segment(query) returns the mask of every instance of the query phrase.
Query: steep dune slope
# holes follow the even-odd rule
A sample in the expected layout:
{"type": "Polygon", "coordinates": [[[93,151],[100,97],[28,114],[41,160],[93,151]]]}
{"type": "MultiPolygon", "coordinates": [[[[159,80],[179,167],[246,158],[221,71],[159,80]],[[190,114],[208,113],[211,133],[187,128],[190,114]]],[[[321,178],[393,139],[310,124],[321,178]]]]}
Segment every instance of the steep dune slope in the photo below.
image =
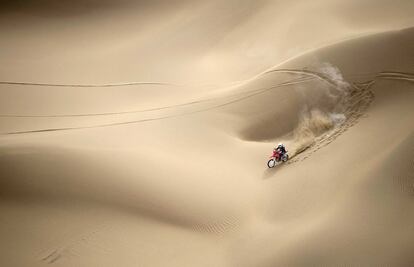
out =
{"type": "Polygon", "coordinates": [[[257,78],[238,89],[256,91],[252,88],[264,88],[257,95],[226,107],[226,111],[239,118],[238,123],[241,138],[256,141],[290,137],[285,135],[291,133],[299,139],[305,130],[305,135],[318,135],[334,126],[338,122],[342,123],[343,118],[354,119],[360,115],[373,99],[371,88],[376,82],[389,79],[397,81],[412,81],[413,76],[408,73],[413,73],[414,57],[411,45],[414,41],[413,27],[404,30],[370,36],[344,42],[326,47],[302,56],[261,74],[257,78]],[[290,77],[287,82],[282,82],[285,76],[290,77]]]}

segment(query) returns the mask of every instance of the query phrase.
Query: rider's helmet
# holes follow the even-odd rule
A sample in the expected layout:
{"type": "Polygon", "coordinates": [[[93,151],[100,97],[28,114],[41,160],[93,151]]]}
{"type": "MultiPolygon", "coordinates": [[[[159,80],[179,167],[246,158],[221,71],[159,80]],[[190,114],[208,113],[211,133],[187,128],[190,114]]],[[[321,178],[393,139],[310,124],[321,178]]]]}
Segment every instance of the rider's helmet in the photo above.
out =
{"type": "Polygon", "coordinates": [[[279,143],[277,147],[279,148],[284,147],[284,144],[283,143],[279,143]]]}

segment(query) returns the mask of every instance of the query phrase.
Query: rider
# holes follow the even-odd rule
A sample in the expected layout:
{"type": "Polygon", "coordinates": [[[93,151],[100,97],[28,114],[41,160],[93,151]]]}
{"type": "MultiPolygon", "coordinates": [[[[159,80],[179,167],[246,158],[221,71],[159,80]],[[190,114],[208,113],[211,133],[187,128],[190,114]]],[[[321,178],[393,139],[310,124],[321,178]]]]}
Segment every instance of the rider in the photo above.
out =
{"type": "Polygon", "coordinates": [[[276,151],[280,153],[280,156],[282,156],[287,152],[285,147],[283,143],[279,143],[277,147],[277,148],[274,149],[274,151],[276,151]]]}

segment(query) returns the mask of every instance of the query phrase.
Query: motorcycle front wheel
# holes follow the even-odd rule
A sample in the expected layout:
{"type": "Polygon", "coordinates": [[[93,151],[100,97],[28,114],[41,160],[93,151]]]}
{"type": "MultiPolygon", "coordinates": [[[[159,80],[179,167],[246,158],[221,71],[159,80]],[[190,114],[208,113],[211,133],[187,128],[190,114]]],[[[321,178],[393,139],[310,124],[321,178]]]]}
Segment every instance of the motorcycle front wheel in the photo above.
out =
{"type": "Polygon", "coordinates": [[[267,164],[269,168],[273,168],[276,164],[276,163],[275,159],[270,159],[267,164]]]}

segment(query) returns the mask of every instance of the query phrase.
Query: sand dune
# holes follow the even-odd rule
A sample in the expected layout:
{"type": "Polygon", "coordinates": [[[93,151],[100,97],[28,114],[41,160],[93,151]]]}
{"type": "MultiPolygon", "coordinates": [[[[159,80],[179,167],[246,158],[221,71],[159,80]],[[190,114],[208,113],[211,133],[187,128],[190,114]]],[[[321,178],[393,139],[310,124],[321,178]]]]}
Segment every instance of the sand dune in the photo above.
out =
{"type": "Polygon", "coordinates": [[[279,1],[173,1],[78,1],[9,2],[1,8],[0,77],[0,235],[0,266],[412,266],[414,242],[414,84],[414,27],[412,1],[330,1],[284,3],[279,1]],[[273,146],[282,140],[287,146],[291,158],[287,163],[268,170],[266,163],[273,146]]]}

